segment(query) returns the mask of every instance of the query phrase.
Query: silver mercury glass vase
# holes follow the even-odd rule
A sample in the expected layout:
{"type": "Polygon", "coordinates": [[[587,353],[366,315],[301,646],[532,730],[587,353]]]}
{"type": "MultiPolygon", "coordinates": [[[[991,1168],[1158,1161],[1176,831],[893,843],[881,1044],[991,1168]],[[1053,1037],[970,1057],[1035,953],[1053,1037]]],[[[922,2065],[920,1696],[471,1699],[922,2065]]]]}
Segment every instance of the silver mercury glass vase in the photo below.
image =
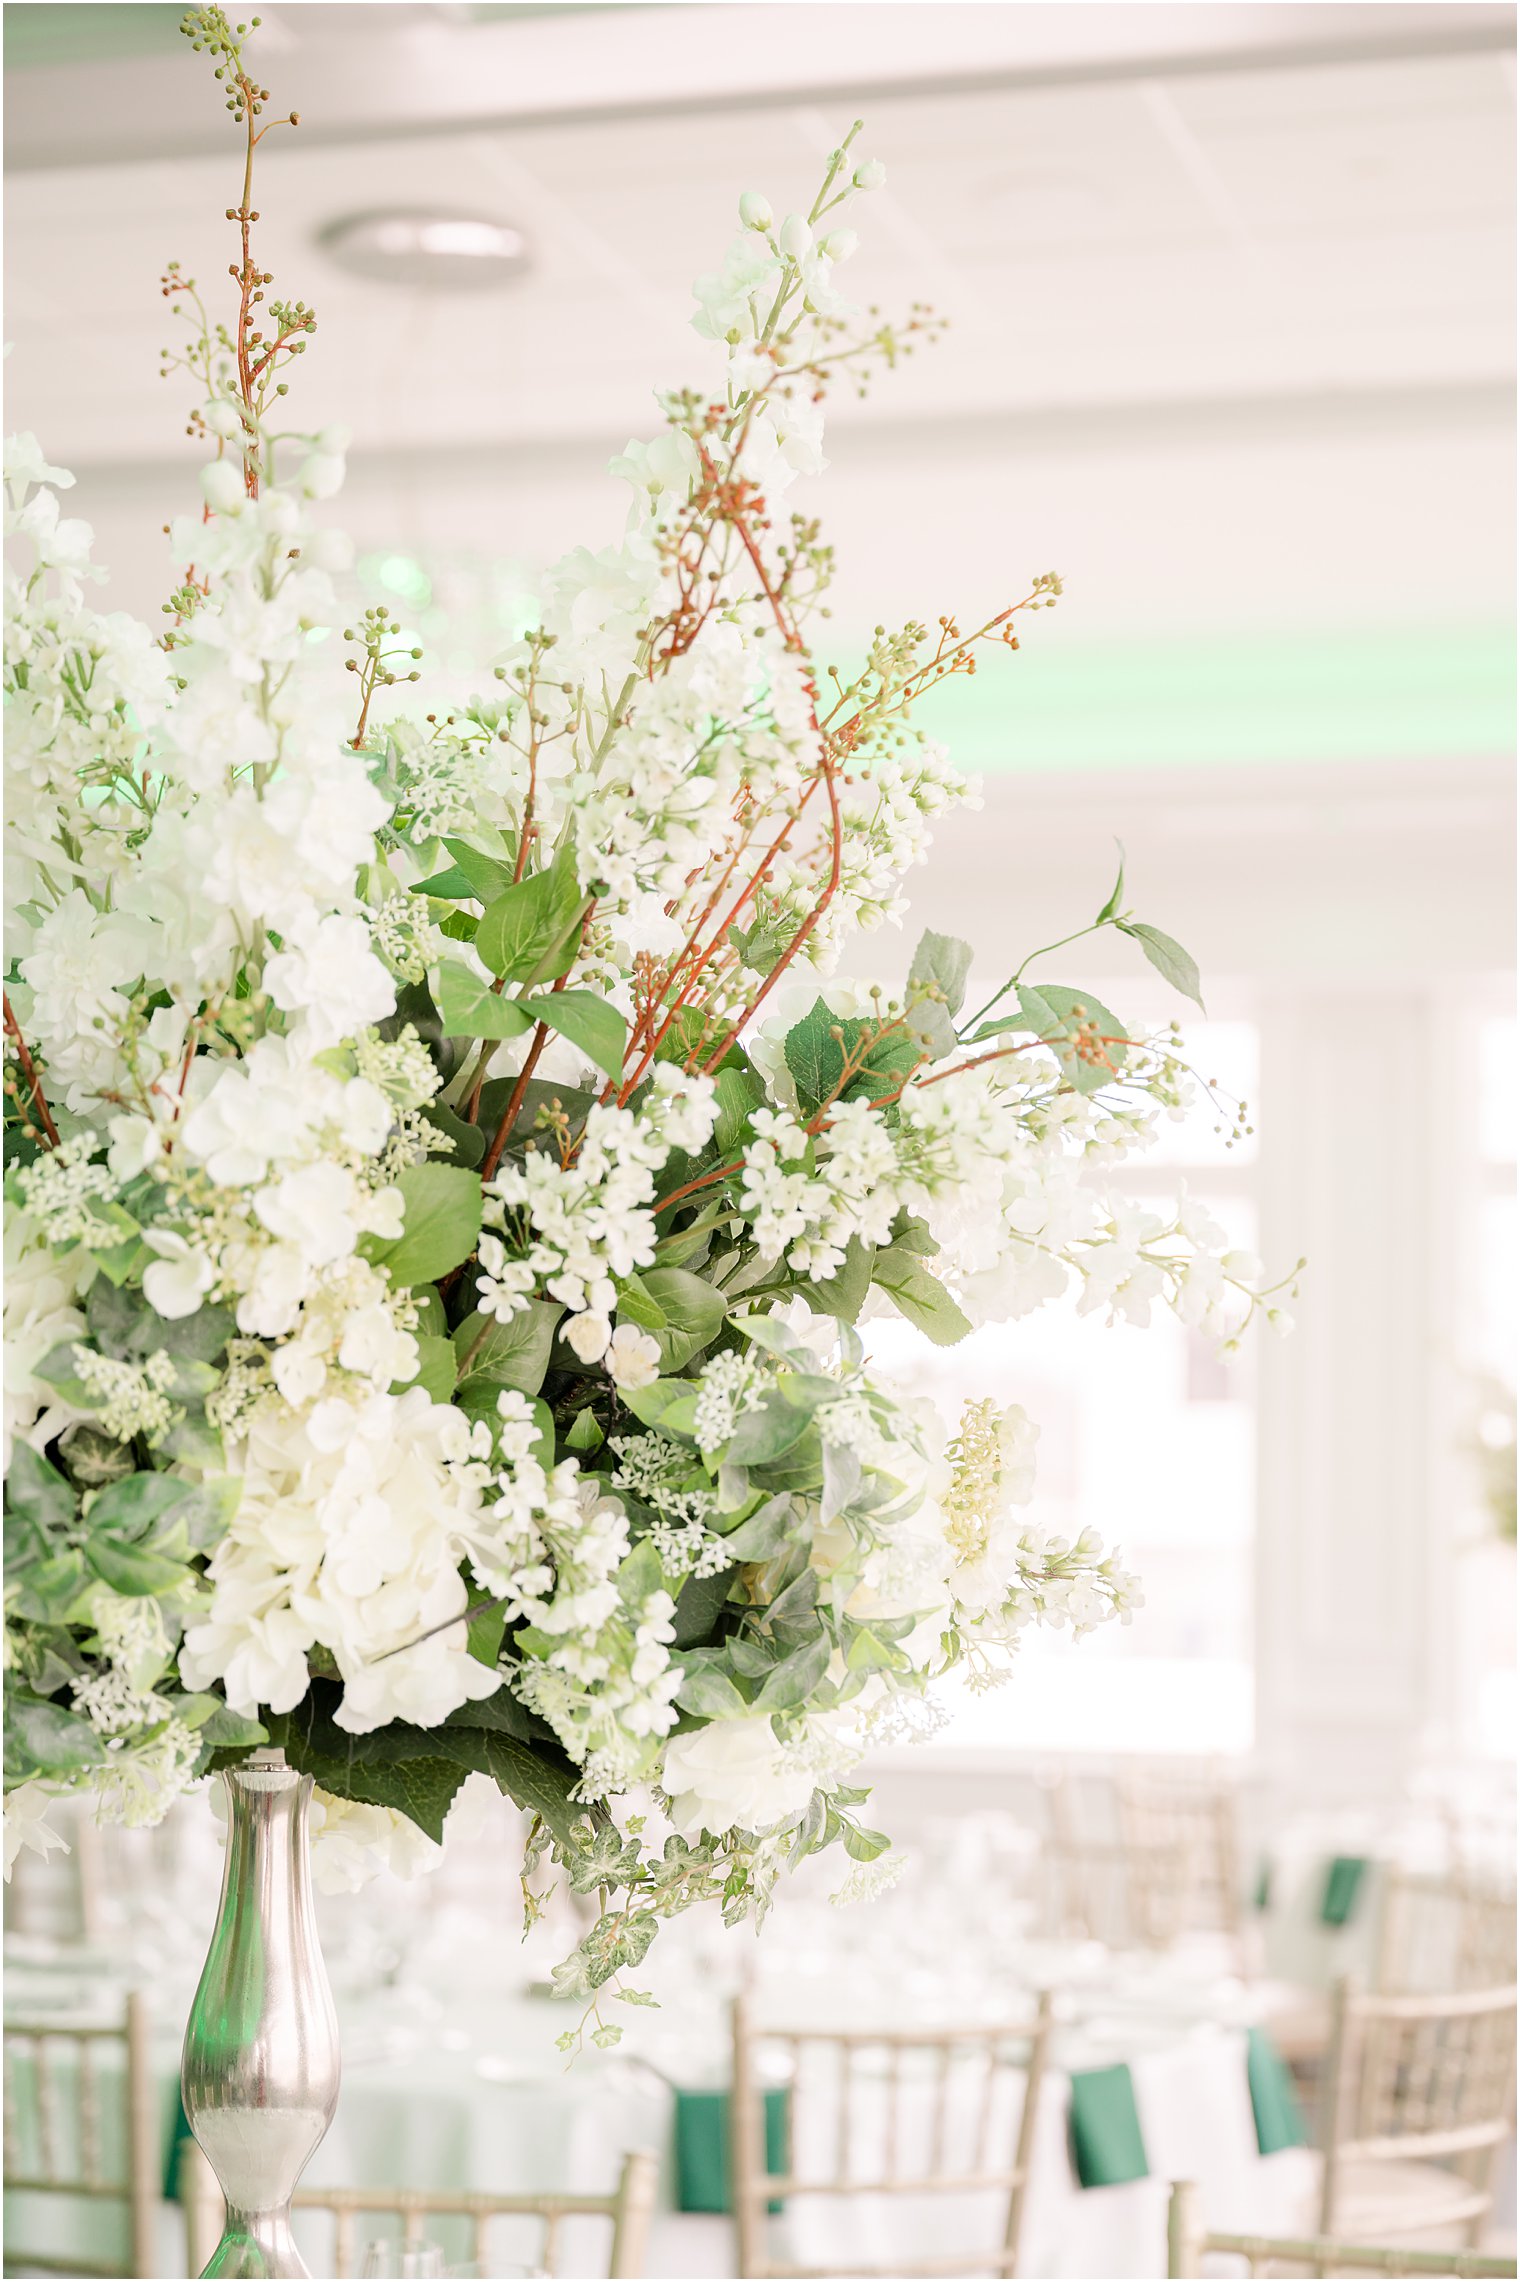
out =
{"type": "Polygon", "coordinates": [[[203,2274],[220,2277],[307,2277],[291,2233],[290,2200],[301,2174],[332,2122],[341,2071],[336,2018],[316,1932],[310,1874],[308,1811],[312,1780],[288,1767],[280,1748],[255,1750],[241,1766],[223,1772],[231,1812],[219,1913],[186,2030],[180,2080],[186,2117],[223,2190],[227,2208],[224,2234],[203,2274]]]}

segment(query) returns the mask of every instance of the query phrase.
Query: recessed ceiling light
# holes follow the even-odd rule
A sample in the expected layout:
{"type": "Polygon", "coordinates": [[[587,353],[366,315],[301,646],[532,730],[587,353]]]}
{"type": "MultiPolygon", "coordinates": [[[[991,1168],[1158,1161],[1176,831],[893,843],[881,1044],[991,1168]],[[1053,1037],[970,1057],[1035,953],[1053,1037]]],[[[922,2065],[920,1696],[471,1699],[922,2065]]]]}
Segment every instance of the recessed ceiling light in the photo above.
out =
{"type": "Polygon", "coordinates": [[[520,276],[530,265],[524,233],[492,218],[464,213],[385,209],[337,219],[320,230],[318,242],[338,266],[372,281],[442,291],[477,290],[500,286],[520,276]]]}

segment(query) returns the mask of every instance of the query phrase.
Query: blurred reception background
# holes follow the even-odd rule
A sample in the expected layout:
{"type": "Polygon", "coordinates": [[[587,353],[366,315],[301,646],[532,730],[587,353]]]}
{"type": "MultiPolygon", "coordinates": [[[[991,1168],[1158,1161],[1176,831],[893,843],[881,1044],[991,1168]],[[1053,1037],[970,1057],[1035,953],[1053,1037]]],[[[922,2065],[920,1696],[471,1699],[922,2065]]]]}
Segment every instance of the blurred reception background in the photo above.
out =
{"type": "MultiPolygon", "coordinates": [[[[1328,2131],[1323,2055],[1336,1976],[1388,1979],[1411,1880],[1459,1911],[1513,1895],[1517,1071],[1513,984],[1513,10],[1495,5],[980,4],[320,5],[265,5],[261,67],[304,124],[261,158],[264,252],[320,322],[299,374],[303,423],[351,426],[350,479],[333,515],[357,540],[354,601],[384,598],[455,689],[528,623],[535,578],[567,546],[615,538],[625,507],[605,463],[655,420],[650,391],[711,373],[689,324],[691,276],[717,263],[745,188],[793,205],[851,118],[888,171],[845,285],[857,303],[928,302],[947,329],[865,399],[832,407],[828,473],[797,488],[838,548],[834,638],[852,657],[877,621],[989,610],[1054,568],[1066,594],[1005,658],[936,701],[953,757],[985,775],[983,806],[944,823],[904,934],[865,945],[895,975],[923,924],[971,939],[990,989],[1001,944],[1055,942],[1102,904],[1123,842],[1132,898],[1199,958],[1209,1012],[1187,1026],[1198,1069],[1251,1102],[1253,1133],[1230,1148],[1207,1112],[1170,1128],[1136,1180],[1189,1186],[1275,1268],[1309,1256],[1295,1335],[1225,1362],[1170,1320],[1145,1338],[1046,1313],[937,1356],[933,1395],[1017,1398],[1043,1423],[1037,1515],[1121,1543],[1147,1594],[1133,1625],[1081,1644],[1031,1639],[1010,1686],[960,1699],[930,1741],[880,1756],[877,1814],[908,1857],[897,1892],[850,1913],[799,1879],[762,1938],[668,1933],[653,2013],[565,2078],[541,1981],[569,1918],[517,1948],[518,1817],[492,1796],[431,1873],[322,1901],[347,2041],[347,2089],[314,2183],[495,2190],[611,2186],[628,2145],[662,2160],[649,2273],[739,2272],[722,2192],[699,2180],[699,2100],[730,2080],[725,1998],[747,1976],[765,2017],[928,2023],[1000,2018],[1019,1989],[1058,1988],[1055,2082],[1129,2071],[1149,2159],[1117,2172],[1081,2152],[1080,2099],[1035,2165],[1017,2271],[1057,2276],[1163,2273],[1165,2180],[1203,2173],[1211,2225],[1278,2224],[1275,2163],[1314,2217],[1309,2136],[1328,2131]],[[1206,2069],[1265,2026],[1292,2070],[1301,2131],[1214,2176],[1188,2132],[1219,2108],[1206,2069]],[[1147,1871],[1166,1858],[1180,1894],[1157,1918],[1147,1871]],[[1339,1918],[1331,1873],[1360,1864],[1339,1918]],[[1227,1890],[1201,1909],[1206,1853],[1227,1890]]],[[[7,428],[35,430],[113,573],[103,603],[153,615],[168,586],[163,525],[196,496],[182,378],[160,380],[163,263],[224,277],[235,160],[168,6],[55,4],[6,9],[7,428]]],[[[166,2151],[173,2136],[172,2056],[216,1894],[214,1825],[199,1802],[157,1835],[89,1832],[11,1889],[17,2013],[135,1984],[151,2003],[166,2151]]],[[[1094,970],[1075,978],[1142,1017],[1174,1012],[1155,976],[1094,970]]],[[[1512,2140],[1478,2232],[1513,2245],[1512,2140]]],[[[1458,1967],[1418,1943],[1414,1986],[1449,1991],[1458,1967]]],[[[159,2223],[157,2274],[187,2272],[168,2205],[159,2223]]],[[[567,2273],[605,2272],[605,2245],[568,2236],[567,2273]]],[[[812,2272],[841,2254],[798,2233],[812,2272]]],[[[891,2255],[863,2221],[856,2258],[891,2255]]]]}

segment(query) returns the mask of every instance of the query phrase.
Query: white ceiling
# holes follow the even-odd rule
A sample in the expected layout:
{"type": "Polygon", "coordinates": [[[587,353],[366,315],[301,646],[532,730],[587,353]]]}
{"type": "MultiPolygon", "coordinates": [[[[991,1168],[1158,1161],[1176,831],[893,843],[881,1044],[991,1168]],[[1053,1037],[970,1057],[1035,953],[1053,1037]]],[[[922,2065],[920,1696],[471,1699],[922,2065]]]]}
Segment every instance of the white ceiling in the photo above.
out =
{"type": "MultiPolygon", "coordinates": [[[[741,189],[762,186],[782,209],[809,196],[823,152],[856,115],[889,187],[863,204],[851,292],[890,311],[925,298],[951,321],[944,339],[833,415],[830,473],[797,496],[839,546],[838,633],[1008,598],[1048,566],[1069,580],[1063,609],[1041,619],[973,722],[945,723],[972,765],[1127,767],[1181,758],[1379,762],[1428,751],[1433,782],[1450,789],[1452,758],[1502,748],[1513,577],[1513,12],[1507,7],[1071,0],[797,0],[493,11],[447,5],[268,8],[265,78],[304,123],[271,136],[260,164],[261,247],[279,291],[313,301],[321,327],[294,380],[293,417],[355,428],[349,487],[333,510],[373,565],[398,552],[426,565],[438,602],[425,639],[452,673],[492,655],[510,603],[565,546],[614,538],[626,495],[604,475],[607,455],[654,423],[653,388],[711,376],[716,352],[690,332],[690,276],[721,258],[741,189]],[[331,268],[314,239],[334,216],[397,202],[478,209],[519,223],[534,245],[532,273],[497,296],[441,299],[356,284],[331,268]]],[[[167,319],[156,281],[168,256],[226,295],[238,140],[162,8],[48,9],[79,23],[79,57],[9,74],[7,417],[82,475],[71,505],[96,525],[112,603],[153,615],[167,586],[161,526],[191,495],[198,452],[182,435],[186,382],[157,378],[167,319]]]]}
{"type": "MultiPolygon", "coordinates": [[[[701,374],[711,354],[688,333],[690,276],[721,256],[741,188],[763,186],[781,207],[804,200],[859,91],[768,90],[749,35],[760,18],[795,77],[816,28],[849,20],[867,124],[865,144],[889,165],[888,191],[865,203],[851,294],[894,311],[922,298],[951,320],[951,333],[846,417],[939,422],[980,415],[1490,386],[1512,374],[1512,96],[1504,9],[988,6],[594,8],[480,24],[467,8],[279,8],[264,66],[279,107],[290,91],[306,106],[301,129],[273,134],[260,158],[261,245],[278,290],[314,302],[322,327],[299,382],[305,414],[348,419],[366,453],[623,435],[648,425],[651,386],[701,374]],[[324,222],[367,206],[410,203],[499,214],[527,230],[533,272],[499,295],[440,298],[363,285],[341,276],[312,241],[324,222]],[[615,49],[687,93],[694,47],[713,95],[703,109],[616,111],[603,84],[615,49]],[[1010,79],[1009,56],[1044,59],[1034,81],[911,91],[891,79],[925,71],[927,39],[942,66],[984,54],[993,82],[1010,79]],[[1261,50],[1263,17],[1282,43],[1298,21],[1342,27],[1327,60],[1261,50]],[[537,62],[532,92],[584,105],[579,116],[529,117],[520,84],[498,68],[514,46],[537,62]],[[1199,30],[1258,39],[1224,64],[1199,51],[1199,30]],[[1061,76],[1050,44],[1075,18],[1089,39],[1061,76]],[[1178,40],[1178,17],[1194,37],[1186,55],[1119,53],[1178,40]],[[1394,34],[1423,36],[1422,53],[1380,54],[1394,34]],[[413,131],[364,132],[389,105],[413,131]],[[1363,53],[1346,53],[1345,17],[1360,20],[1363,53]],[[440,83],[464,118],[438,118],[440,83]],[[365,36],[335,47],[335,18],[365,36]]],[[[187,139],[203,148],[218,100],[187,54],[164,61],[59,66],[12,75],[7,217],[10,422],[45,431],[50,452],[77,465],[161,459],[172,448],[182,387],[156,377],[167,320],[156,277],[169,256],[223,295],[232,234],[221,215],[239,186],[236,132],[214,158],[158,144],[162,155],[83,165],[36,131],[64,83],[72,147],[95,149],[87,107],[111,87],[101,132],[121,136],[123,76],[160,102],[170,80],[187,139]]],[[[814,69],[840,68],[824,39],[814,69]]]]}

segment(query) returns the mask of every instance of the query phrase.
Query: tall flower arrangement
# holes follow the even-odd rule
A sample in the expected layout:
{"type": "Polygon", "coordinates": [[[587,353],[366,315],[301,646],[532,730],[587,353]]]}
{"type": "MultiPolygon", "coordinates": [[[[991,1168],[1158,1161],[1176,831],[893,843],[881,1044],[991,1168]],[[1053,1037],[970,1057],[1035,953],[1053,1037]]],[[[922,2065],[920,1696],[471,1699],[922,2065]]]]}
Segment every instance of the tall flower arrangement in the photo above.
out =
{"type": "MultiPolygon", "coordinates": [[[[328,1826],[379,1851],[434,1841],[469,1774],[487,1775],[531,1814],[530,1912],[546,1854],[602,1911],[560,1976],[612,2041],[598,2006],[669,1914],[703,1900],[758,1917],[783,1867],[838,1841],[868,1886],[885,1851],[851,1775],[873,1741],[928,1731],[942,1674],[993,1684],[1029,1623],[1087,1629],[1135,1604],[1132,1581],[1090,1533],[1067,1543],[1030,1519],[1035,1428],[1017,1405],[970,1404],[955,1435],[873,1378],[859,1325],[894,1312],[939,1346],[1077,1291],[1079,1308],[1143,1325],[1156,1302],[1231,1343],[1265,1299],[1260,1272],[1194,1203],[1142,1211],[1109,1178],[1193,1092],[1174,1028],[1147,1038],[1028,958],[968,1014],[969,946],[928,933],[895,987],[830,982],[844,940],[895,918],[935,816],[972,794],[919,722],[921,704],[1059,596],[1048,574],[979,623],[879,629],[855,670],[821,672],[807,644],[832,568],[816,523],[784,506],[795,477],[820,471],[826,395],[895,362],[931,324],[858,319],[835,282],[856,241],[844,216],[884,178],[846,136],[805,215],[748,195],[722,267],[698,280],[696,329],[714,348],[708,387],[662,395],[660,432],[613,463],[632,495],[622,542],[564,556],[487,695],[418,722],[392,709],[416,657],[382,608],[345,627],[354,727],[334,736],[325,631],[350,551],[315,511],[341,485],[345,436],[286,428],[287,371],[316,326],[307,306],[278,299],[254,249],[253,157],[272,126],[241,27],[204,8],[183,29],[212,59],[246,149],[231,323],[213,323],[190,279],[165,273],[199,395],[203,510],[172,525],[177,581],[162,633],[91,605],[90,531],[59,506],[70,481],[26,436],[6,446],[7,526],[25,559],[7,574],[7,1842],[47,1845],[50,1796],[87,1788],[105,1817],[149,1822],[222,1755],[275,1739],[326,1794],[328,1826]]],[[[1117,931],[1192,996],[1188,955],[1126,907],[1122,877],[1084,935],[1117,931]]]]}

